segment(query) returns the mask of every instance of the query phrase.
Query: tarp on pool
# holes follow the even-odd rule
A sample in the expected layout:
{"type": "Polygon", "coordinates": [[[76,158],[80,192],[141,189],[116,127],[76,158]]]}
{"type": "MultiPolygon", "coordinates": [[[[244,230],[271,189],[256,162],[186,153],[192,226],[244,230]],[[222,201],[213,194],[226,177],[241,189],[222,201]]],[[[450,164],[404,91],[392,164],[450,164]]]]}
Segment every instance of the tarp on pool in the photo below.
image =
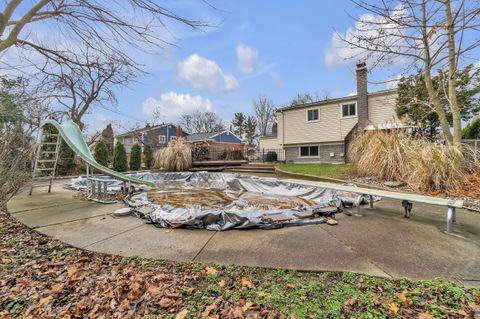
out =
{"type": "MultiPolygon", "coordinates": [[[[204,228],[209,230],[246,229],[252,228],[273,229],[282,227],[324,223],[327,219],[342,211],[347,207],[351,207],[368,200],[355,194],[284,181],[273,178],[242,177],[233,173],[182,172],[178,173],[141,173],[133,174],[134,177],[156,183],[159,188],[151,189],[144,187],[141,193],[127,196],[125,200],[136,216],[143,218],[158,227],[173,228],[181,227],[194,228],[204,228]]],[[[86,179],[72,179],[69,186],[79,190],[86,187],[86,179]]],[[[121,188],[121,183],[112,182],[109,187],[112,191],[121,188]]]]}

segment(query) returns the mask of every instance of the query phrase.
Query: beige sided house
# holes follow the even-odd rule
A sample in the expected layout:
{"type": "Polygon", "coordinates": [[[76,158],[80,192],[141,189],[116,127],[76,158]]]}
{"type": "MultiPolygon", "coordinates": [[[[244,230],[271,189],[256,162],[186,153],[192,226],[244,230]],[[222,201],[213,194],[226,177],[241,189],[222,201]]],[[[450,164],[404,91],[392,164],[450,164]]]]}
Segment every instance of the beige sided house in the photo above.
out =
{"type": "Polygon", "coordinates": [[[304,163],[317,163],[321,162],[332,163],[342,163],[347,161],[346,152],[349,142],[357,130],[362,130],[371,125],[384,125],[388,123],[398,123],[395,108],[397,94],[396,90],[389,90],[367,93],[367,71],[365,63],[358,63],[357,68],[357,95],[325,100],[311,103],[281,108],[277,110],[277,129],[273,136],[261,137],[260,142],[260,148],[266,153],[270,150],[283,150],[285,162],[304,163]]]}

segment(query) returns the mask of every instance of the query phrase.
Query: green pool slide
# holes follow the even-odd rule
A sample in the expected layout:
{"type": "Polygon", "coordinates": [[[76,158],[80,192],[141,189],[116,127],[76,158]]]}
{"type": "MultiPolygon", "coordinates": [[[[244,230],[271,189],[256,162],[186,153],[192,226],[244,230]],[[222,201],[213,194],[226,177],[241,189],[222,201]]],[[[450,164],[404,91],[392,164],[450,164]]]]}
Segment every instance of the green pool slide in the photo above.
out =
{"type": "Polygon", "coordinates": [[[138,184],[142,184],[154,187],[157,186],[153,182],[142,180],[110,169],[98,163],[95,159],[84,139],[78,125],[71,121],[68,121],[61,124],[55,120],[49,119],[42,122],[42,128],[46,125],[51,125],[56,128],[61,137],[72,150],[94,169],[115,179],[127,182],[130,182],[138,184]]]}

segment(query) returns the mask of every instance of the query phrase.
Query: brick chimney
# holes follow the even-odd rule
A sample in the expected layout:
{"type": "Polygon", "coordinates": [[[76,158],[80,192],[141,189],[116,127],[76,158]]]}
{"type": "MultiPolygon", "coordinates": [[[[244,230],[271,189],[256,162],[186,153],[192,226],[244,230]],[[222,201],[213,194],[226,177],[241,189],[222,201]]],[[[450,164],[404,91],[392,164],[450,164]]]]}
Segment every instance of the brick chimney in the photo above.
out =
{"type": "Polygon", "coordinates": [[[358,129],[364,129],[368,124],[369,119],[368,108],[368,103],[367,80],[367,70],[365,62],[360,62],[356,65],[357,95],[358,129]]]}
{"type": "Polygon", "coordinates": [[[183,135],[182,128],[179,126],[177,126],[176,129],[176,137],[177,139],[181,137],[183,137],[183,135]]]}

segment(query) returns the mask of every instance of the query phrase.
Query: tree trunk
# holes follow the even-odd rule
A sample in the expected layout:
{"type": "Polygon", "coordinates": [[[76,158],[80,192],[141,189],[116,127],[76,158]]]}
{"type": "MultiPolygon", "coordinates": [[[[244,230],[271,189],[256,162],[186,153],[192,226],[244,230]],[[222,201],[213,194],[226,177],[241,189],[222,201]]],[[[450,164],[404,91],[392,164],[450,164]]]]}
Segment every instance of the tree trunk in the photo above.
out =
{"type": "Polygon", "coordinates": [[[438,115],[439,119],[443,132],[445,138],[448,144],[452,144],[453,140],[445,110],[443,108],[437,93],[433,85],[431,73],[432,62],[431,60],[429,39],[427,27],[427,15],[426,0],[422,0],[422,39],[424,46],[425,50],[424,64],[425,62],[425,83],[428,94],[430,99],[434,106],[435,110],[438,115]]]}
{"type": "Polygon", "coordinates": [[[425,71],[425,83],[426,87],[429,97],[432,102],[434,106],[435,111],[438,115],[440,124],[442,128],[444,136],[448,144],[453,144],[453,137],[450,131],[450,128],[446,113],[442,106],[439,98],[437,92],[433,86],[433,83],[431,78],[431,74],[430,67],[427,67],[425,71]]]}
{"type": "Polygon", "coordinates": [[[460,109],[458,105],[456,93],[457,83],[457,71],[455,46],[454,23],[451,10],[451,5],[450,0],[445,0],[445,9],[447,21],[448,47],[449,56],[448,61],[449,65],[448,82],[448,98],[452,114],[454,134],[453,132],[453,145],[457,147],[461,147],[461,114],[460,109]]]}

